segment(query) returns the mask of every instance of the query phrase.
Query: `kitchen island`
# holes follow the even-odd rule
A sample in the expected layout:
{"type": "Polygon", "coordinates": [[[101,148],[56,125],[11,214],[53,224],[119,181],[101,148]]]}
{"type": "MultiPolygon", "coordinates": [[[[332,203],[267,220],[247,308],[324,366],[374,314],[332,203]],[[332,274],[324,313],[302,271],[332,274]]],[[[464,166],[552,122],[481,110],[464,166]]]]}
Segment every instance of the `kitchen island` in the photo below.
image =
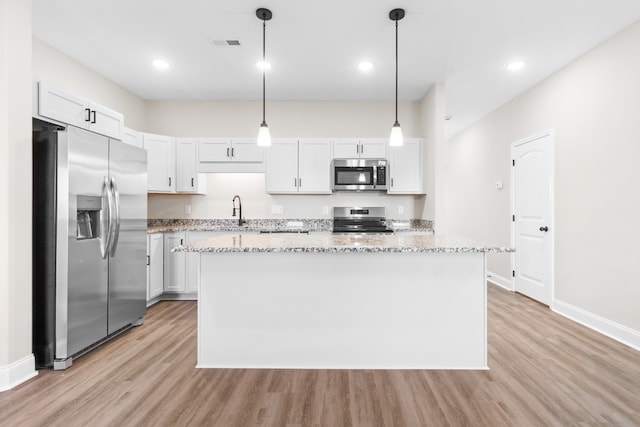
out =
{"type": "Polygon", "coordinates": [[[198,368],[429,369],[487,369],[485,253],[490,252],[507,252],[511,249],[440,236],[403,234],[387,235],[336,235],[328,233],[305,234],[231,234],[213,238],[175,250],[201,253],[198,298],[198,368]]]}

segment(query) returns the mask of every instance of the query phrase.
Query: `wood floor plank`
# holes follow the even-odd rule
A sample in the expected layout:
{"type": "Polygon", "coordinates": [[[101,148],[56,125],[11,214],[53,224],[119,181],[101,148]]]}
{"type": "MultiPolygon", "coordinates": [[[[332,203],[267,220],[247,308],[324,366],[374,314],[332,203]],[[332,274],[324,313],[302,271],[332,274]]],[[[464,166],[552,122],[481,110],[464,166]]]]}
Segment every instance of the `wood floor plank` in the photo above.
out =
{"type": "Polygon", "coordinates": [[[41,371],[37,377],[9,391],[0,393],[0,426],[313,426],[640,426],[640,353],[552,312],[548,308],[520,295],[488,286],[488,335],[489,371],[445,371],[196,369],[196,303],[181,301],[161,302],[150,308],[142,326],[135,328],[79,359],[66,372],[41,371]]]}

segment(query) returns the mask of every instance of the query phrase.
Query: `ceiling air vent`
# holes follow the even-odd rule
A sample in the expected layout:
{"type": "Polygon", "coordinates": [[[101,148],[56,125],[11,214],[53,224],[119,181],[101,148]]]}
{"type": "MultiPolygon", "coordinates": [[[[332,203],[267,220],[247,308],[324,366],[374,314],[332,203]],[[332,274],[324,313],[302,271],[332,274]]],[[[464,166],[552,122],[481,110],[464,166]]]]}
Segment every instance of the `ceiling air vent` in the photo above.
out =
{"type": "Polygon", "coordinates": [[[235,39],[210,39],[210,41],[213,45],[214,46],[218,47],[225,46],[241,46],[241,44],[239,40],[235,39]]]}

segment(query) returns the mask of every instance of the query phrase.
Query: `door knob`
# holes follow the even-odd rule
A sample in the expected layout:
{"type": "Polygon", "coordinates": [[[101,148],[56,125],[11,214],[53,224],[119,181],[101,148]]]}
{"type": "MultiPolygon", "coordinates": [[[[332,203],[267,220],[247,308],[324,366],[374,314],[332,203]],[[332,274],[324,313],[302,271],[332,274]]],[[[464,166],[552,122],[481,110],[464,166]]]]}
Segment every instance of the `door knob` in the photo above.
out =
{"type": "Polygon", "coordinates": [[[546,226],[542,226],[544,227],[540,227],[539,230],[544,232],[548,232],[548,227],[546,226]]]}

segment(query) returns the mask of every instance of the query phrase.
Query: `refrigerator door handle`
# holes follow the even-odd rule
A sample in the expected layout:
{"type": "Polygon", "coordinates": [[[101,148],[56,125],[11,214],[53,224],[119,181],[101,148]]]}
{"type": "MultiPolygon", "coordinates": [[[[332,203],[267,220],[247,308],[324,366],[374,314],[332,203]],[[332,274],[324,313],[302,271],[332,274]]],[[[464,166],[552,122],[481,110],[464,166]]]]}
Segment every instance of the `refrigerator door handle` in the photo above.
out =
{"type": "Polygon", "coordinates": [[[111,180],[111,184],[110,188],[113,193],[114,204],[115,208],[115,214],[114,229],[112,237],[112,242],[110,250],[110,257],[114,257],[118,241],[120,229],[120,197],[115,180],[112,176],[111,180]]]}
{"type": "Polygon", "coordinates": [[[107,214],[106,225],[104,220],[102,222],[101,241],[102,243],[100,247],[102,259],[106,259],[108,255],[111,243],[112,214],[113,197],[110,188],[109,182],[107,177],[104,177],[103,192],[102,198],[104,198],[106,192],[107,204],[107,214]]]}

